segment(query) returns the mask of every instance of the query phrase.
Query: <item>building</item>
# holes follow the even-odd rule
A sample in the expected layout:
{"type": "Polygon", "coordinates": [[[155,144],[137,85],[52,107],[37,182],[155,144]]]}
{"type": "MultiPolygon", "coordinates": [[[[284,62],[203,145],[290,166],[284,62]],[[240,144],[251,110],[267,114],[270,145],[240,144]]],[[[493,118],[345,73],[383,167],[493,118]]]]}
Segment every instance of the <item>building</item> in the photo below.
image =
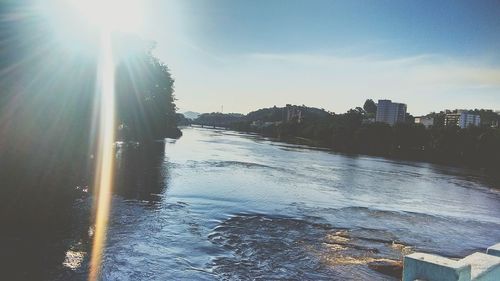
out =
{"type": "Polygon", "coordinates": [[[470,126],[480,126],[481,122],[480,117],[480,115],[465,113],[467,112],[462,112],[459,121],[459,126],[462,128],[466,128],[470,126]]]}
{"type": "Polygon", "coordinates": [[[455,112],[446,114],[445,119],[444,125],[447,126],[457,126],[461,128],[466,128],[472,126],[480,126],[481,123],[480,116],[475,114],[472,114],[464,110],[458,110],[455,112]]]}
{"type": "Polygon", "coordinates": [[[493,128],[499,128],[499,120],[493,120],[491,123],[490,127],[493,128]]]}
{"type": "Polygon", "coordinates": [[[284,116],[283,121],[288,122],[292,121],[296,121],[297,123],[301,123],[302,119],[302,112],[300,108],[300,107],[293,105],[289,104],[288,103],[284,109],[284,116]]]}
{"type": "Polygon", "coordinates": [[[406,112],[407,108],[406,104],[400,103],[394,103],[390,100],[379,100],[377,105],[376,120],[377,122],[381,122],[386,123],[390,125],[393,125],[397,123],[404,122],[406,117],[406,112]]]}
{"type": "Polygon", "coordinates": [[[422,124],[423,125],[427,128],[428,128],[434,125],[434,118],[430,117],[423,116],[419,116],[414,118],[414,123],[418,124],[422,124]]]}
{"type": "Polygon", "coordinates": [[[449,113],[447,112],[445,116],[444,125],[445,126],[459,126],[459,122],[461,113],[449,113]]]}

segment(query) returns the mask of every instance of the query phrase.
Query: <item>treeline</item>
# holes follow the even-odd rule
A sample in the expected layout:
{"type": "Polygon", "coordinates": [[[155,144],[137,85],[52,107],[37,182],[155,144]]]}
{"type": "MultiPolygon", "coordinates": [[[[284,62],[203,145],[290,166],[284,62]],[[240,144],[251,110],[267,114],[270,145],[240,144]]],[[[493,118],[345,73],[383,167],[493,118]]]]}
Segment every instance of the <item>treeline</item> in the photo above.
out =
{"type": "Polygon", "coordinates": [[[196,119],[191,122],[192,124],[208,126],[225,127],[231,126],[231,124],[241,121],[244,116],[243,114],[233,113],[229,113],[225,114],[223,113],[215,112],[213,113],[204,113],[199,115],[196,119]]]}
{"type": "MultiPolygon", "coordinates": [[[[279,122],[285,120],[287,117],[286,107],[275,107],[259,109],[251,112],[246,115],[238,113],[223,113],[217,112],[200,114],[198,117],[190,122],[191,124],[221,127],[232,127],[240,125],[249,127],[252,122],[258,122],[262,123],[271,122],[279,122]]],[[[330,114],[323,109],[314,108],[303,106],[293,106],[294,109],[301,111],[302,115],[310,120],[315,120],[319,117],[325,117],[330,114]]]]}
{"type": "MultiPolygon", "coordinates": [[[[63,44],[53,27],[48,23],[48,19],[30,5],[38,4],[30,0],[9,0],[0,3],[0,87],[0,131],[2,136],[0,140],[0,223],[11,223],[16,226],[42,226],[47,230],[52,225],[62,226],[61,221],[71,214],[70,209],[80,190],[87,188],[91,191],[98,117],[96,107],[99,101],[96,90],[99,50],[99,34],[82,34],[68,38],[63,44]]],[[[173,80],[167,67],[151,54],[152,45],[136,38],[116,36],[114,42],[117,66],[116,73],[117,132],[121,139],[145,142],[170,136],[177,137],[181,134],[176,125],[177,120],[173,92],[173,80]]]]}
{"type": "MultiPolygon", "coordinates": [[[[390,126],[384,123],[373,122],[375,110],[373,102],[367,102],[363,108],[358,107],[343,114],[330,113],[317,108],[297,107],[302,113],[302,119],[286,121],[285,117],[287,109],[275,107],[258,110],[250,113],[231,123],[229,127],[234,130],[258,133],[268,136],[288,140],[298,137],[307,139],[316,145],[330,148],[336,151],[350,153],[355,153],[424,161],[471,166],[485,168],[489,170],[500,171],[500,130],[486,126],[461,129],[455,126],[449,127],[438,125],[427,129],[422,124],[414,124],[412,115],[408,115],[406,122],[390,126]]],[[[491,111],[477,110],[490,115],[491,111]]]]}
{"type": "MultiPolygon", "coordinates": [[[[498,125],[500,122],[500,115],[495,112],[491,110],[479,109],[475,109],[473,110],[469,110],[468,112],[475,115],[479,115],[481,122],[480,127],[491,127],[491,125],[498,125]]],[[[430,113],[425,116],[434,118],[434,127],[444,127],[446,113],[452,113],[452,112],[456,113],[456,109],[455,111],[446,110],[448,111],[434,112],[430,113]]]]}
{"type": "Polygon", "coordinates": [[[361,115],[357,111],[344,114],[334,115],[327,118],[313,122],[307,121],[300,123],[284,123],[274,126],[265,127],[258,129],[252,127],[242,128],[240,124],[235,124],[234,129],[252,131],[279,138],[301,137],[311,139],[320,145],[328,147],[340,152],[357,153],[390,157],[454,164],[468,165],[487,168],[500,168],[500,129],[472,127],[465,129],[461,129],[457,127],[447,127],[426,129],[422,124],[402,123],[391,126],[384,123],[373,123],[363,124],[361,115]]]}

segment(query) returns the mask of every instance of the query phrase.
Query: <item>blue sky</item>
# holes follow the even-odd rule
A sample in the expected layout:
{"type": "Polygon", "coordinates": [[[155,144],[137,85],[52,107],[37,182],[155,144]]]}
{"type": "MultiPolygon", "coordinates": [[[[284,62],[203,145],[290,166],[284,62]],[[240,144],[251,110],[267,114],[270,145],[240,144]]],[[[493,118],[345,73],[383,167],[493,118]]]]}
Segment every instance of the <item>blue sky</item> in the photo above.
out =
{"type": "Polygon", "coordinates": [[[141,31],[144,37],[157,41],[156,54],[169,65],[176,80],[176,92],[180,109],[204,112],[219,111],[222,104],[226,112],[247,112],[258,108],[289,103],[310,105],[340,113],[362,104],[366,98],[388,98],[407,103],[410,113],[419,114],[450,108],[483,108],[500,109],[500,1],[337,1],[315,0],[259,0],[249,1],[227,0],[148,0],[145,21],[141,31]]]}

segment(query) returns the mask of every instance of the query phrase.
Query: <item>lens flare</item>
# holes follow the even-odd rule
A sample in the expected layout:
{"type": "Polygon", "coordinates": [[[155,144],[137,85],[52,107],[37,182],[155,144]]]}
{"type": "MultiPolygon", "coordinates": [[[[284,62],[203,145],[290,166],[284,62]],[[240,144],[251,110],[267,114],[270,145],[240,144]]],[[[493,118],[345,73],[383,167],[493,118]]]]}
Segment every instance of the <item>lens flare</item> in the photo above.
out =
{"type": "Polygon", "coordinates": [[[67,0],[72,7],[78,11],[78,15],[79,13],[89,25],[94,25],[99,28],[104,28],[115,31],[130,32],[137,31],[141,24],[143,16],[143,1],[139,0],[67,0]]]}
{"type": "Polygon", "coordinates": [[[95,183],[94,181],[96,199],[94,204],[95,216],[95,229],[90,264],[89,281],[94,281],[99,279],[103,250],[105,245],[107,229],[111,205],[113,178],[113,168],[115,133],[115,90],[114,92],[115,82],[114,66],[110,32],[102,31],[101,46],[101,51],[99,67],[100,102],[99,115],[99,128],[97,153],[96,172],[95,183]]]}

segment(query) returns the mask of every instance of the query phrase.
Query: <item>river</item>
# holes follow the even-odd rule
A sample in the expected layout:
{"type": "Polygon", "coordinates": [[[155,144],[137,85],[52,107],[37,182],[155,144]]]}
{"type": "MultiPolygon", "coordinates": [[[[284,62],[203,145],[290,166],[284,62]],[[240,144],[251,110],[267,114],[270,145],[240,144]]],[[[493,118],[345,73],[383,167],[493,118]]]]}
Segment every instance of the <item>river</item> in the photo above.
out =
{"type": "MultiPolygon", "coordinates": [[[[366,156],[344,155],[325,150],[278,142],[258,136],[225,131],[185,127],[182,138],[157,144],[160,149],[140,150],[121,146],[117,152],[117,179],[102,273],[103,280],[395,280],[398,278],[379,272],[373,265],[382,262],[401,260],[402,255],[416,250],[456,257],[480,250],[500,241],[500,195],[493,183],[487,184],[481,176],[472,171],[426,163],[398,161],[366,156]]],[[[64,256],[60,265],[51,271],[55,280],[86,280],[90,229],[79,232],[65,242],[64,256]]],[[[75,204],[75,209],[86,209],[91,199],[83,199],[75,204]]]]}

